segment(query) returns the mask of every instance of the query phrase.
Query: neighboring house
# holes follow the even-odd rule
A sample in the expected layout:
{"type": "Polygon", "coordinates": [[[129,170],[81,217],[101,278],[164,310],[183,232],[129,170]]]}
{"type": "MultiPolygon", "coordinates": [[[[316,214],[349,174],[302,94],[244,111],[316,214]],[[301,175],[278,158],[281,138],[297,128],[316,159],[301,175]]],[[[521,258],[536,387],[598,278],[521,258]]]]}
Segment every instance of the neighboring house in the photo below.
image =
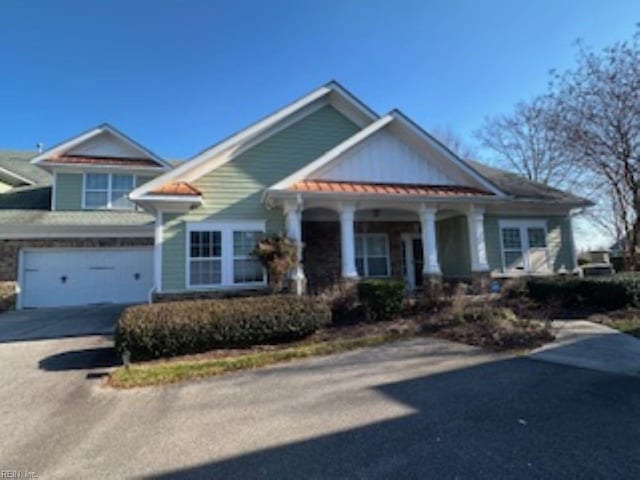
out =
{"type": "Polygon", "coordinates": [[[140,301],[152,294],[156,298],[190,296],[265,287],[265,272],[250,253],[261,235],[281,232],[300,242],[302,262],[293,274],[297,288],[317,292],[345,279],[394,277],[403,279],[410,290],[443,279],[473,279],[570,271],[576,267],[571,220],[571,211],[591,205],[589,201],[477,163],[462,160],[397,110],[381,117],[334,81],[174,167],[106,125],[36,156],[32,163],[53,173],[50,209],[0,211],[1,279],[19,281],[19,307],[117,301],[140,301]]]}

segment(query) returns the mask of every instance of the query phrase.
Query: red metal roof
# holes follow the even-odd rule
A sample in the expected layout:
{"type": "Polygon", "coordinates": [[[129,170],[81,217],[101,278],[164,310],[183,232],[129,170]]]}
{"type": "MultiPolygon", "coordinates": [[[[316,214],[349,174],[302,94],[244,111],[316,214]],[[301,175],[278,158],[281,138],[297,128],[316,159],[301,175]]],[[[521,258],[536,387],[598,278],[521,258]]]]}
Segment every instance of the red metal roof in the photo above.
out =
{"type": "Polygon", "coordinates": [[[97,156],[75,155],[62,155],[49,158],[44,161],[44,163],[67,164],[83,164],[104,165],[121,166],[144,167],[158,167],[162,166],[155,161],[147,158],[131,158],[113,157],[97,156]]]}
{"type": "Polygon", "coordinates": [[[410,184],[386,183],[373,183],[315,180],[303,180],[293,185],[292,189],[295,191],[306,192],[324,192],[347,193],[377,194],[390,195],[445,196],[471,196],[484,195],[488,196],[493,194],[487,191],[468,186],[448,185],[410,184]]]}
{"type": "Polygon", "coordinates": [[[154,194],[163,195],[188,196],[197,195],[201,195],[201,192],[192,186],[185,182],[178,181],[165,184],[157,188],[150,193],[154,194]]]}

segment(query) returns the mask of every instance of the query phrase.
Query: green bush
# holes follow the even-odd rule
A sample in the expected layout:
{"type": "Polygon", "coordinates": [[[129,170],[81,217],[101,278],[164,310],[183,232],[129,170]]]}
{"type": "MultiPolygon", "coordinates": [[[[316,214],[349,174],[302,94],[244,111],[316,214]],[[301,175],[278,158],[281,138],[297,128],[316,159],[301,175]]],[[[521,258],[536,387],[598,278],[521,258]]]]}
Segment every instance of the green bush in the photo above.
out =
{"type": "Polygon", "coordinates": [[[405,288],[404,284],[400,281],[392,280],[364,280],[358,284],[358,296],[365,310],[367,318],[372,321],[381,321],[391,319],[399,315],[402,310],[402,303],[404,298],[405,288]]]}
{"type": "Polygon", "coordinates": [[[527,283],[529,295],[532,299],[542,303],[550,301],[558,302],[565,307],[588,307],[608,310],[612,310],[634,306],[640,306],[640,275],[626,275],[622,274],[613,276],[578,278],[573,277],[565,278],[555,277],[531,279],[527,283]]]}
{"type": "Polygon", "coordinates": [[[331,321],[330,308],[323,302],[306,297],[284,296],[265,296],[259,297],[174,302],[130,307],[123,312],[116,327],[116,347],[119,352],[130,351],[133,360],[141,360],[204,352],[215,348],[246,347],[251,345],[291,341],[306,337],[331,321]]]}

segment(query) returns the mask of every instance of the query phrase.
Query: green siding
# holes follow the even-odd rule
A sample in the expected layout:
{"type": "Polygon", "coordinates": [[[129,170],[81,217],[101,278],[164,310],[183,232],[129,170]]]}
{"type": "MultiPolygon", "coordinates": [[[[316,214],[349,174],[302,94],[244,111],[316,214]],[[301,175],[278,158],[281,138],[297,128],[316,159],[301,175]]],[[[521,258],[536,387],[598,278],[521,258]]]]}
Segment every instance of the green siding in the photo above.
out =
{"type": "Polygon", "coordinates": [[[457,216],[443,220],[437,222],[437,239],[438,253],[441,270],[444,277],[465,277],[470,275],[470,252],[466,218],[465,216],[457,216]]]}
{"type": "Polygon", "coordinates": [[[67,173],[59,173],[56,175],[55,196],[55,208],[58,210],[82,210],[82,198],[83,178],[83,174],[67,173]]]}
{"type": "Polygon", "coordinates": [[[137,176],[136,179],[136,188],[137,188],[153,179],[155,177],[151,176],[137,176]]]}
{"type": "Polygon", "coordinates": [[[575,268],[572,242],[573,244],[571,221],[569,216],[547,216],[497,215],[486,215],[484,226],[488,261],[492,272],[497,273],[502,273],[502,260],[499,227],[499,220],[504,219],[515,219],[542,220],[546,221],[547,229],[547,245],[553,270],[557,271],[562,268],[569,270],[575,268]]]}
{"type": "Polygon", "coordinates": [[[358,131],[358,127],[331,106],[325,106],[253,147],[221,167],[193,182],[194,186],[202,192],[205,204],[183,215],[166,217],[163,250],[163,290],[184,290],[185,240],[183,222],[227,220],[266,220],[268,232],[284,232],[284,218],[280,209],[266,209],[260,200],[264,190],[307,164],[358,131]]]}

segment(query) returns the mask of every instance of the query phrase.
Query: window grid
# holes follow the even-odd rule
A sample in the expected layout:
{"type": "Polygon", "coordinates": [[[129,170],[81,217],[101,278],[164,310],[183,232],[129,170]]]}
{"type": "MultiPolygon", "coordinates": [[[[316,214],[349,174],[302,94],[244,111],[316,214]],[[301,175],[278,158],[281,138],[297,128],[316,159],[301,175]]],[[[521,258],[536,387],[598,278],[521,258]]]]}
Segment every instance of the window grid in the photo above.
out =
{"type": "Polygon", "coordinates": [[[190,258],[190,284],[194,286],[203,286],[220,285],[222,282],[222,231],[191,231],[189,248],[190,258]]]}
{"type": "MultiPolygon", "coordinates": [[[[503,262],[503,268],[505,271],[514,270],[527,271],[527,272],[536,270],[532,254],[534,250],[538,251],[542,250],[544,255],[548,255],[546,237],[547,233],[544,226],[532,226],[525,221],[521,224],[512,226],[501,226],[501,231],[503,262]]],[[[540,265],[546,269],[548,266],[544,260],[540,265]]]]}
{"type": "Polygon", "coordinates": [[[263,236],[263,233],[259,231],[233,231],[233,284],[246,284],[251,283],[264,282],[264,270],[259,260],[251,255],[254,249],[263,236]]]}
{"type": "Polygon", "coordinates": [[[135,176],[126,174],[96,173],[85,173],[84,192],[84,209],[100,209],[131,210],[135,209],[135,205],[128,199],[128,195],[133,189],[135,182],[135,176]]]}

